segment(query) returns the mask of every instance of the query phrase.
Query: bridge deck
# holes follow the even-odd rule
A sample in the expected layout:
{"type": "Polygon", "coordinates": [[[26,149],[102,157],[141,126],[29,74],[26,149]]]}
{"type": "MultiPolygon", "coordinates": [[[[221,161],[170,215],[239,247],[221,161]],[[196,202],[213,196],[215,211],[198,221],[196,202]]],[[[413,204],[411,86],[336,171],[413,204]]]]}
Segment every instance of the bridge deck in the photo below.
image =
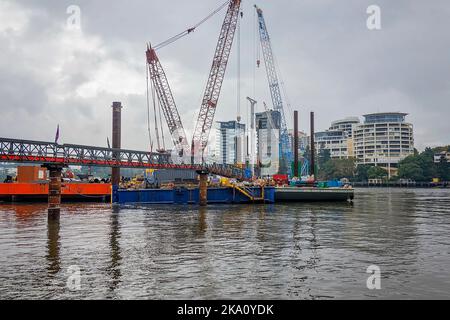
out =
{"type": "Polygon", "coordinates": [[[226,177],[242,180],[246,180],[245,171],[242,169],[231,165],[211,164],[173,164],[170,154],[121,149],[107,148],[91,146],[68,144],[58,144],[50,142],[0,138],[0,162],[47,164],[76,165],[91,166],[133,168],[172,169],[186,169],[200,171],[205,170],[211,173],[226,177]]]}

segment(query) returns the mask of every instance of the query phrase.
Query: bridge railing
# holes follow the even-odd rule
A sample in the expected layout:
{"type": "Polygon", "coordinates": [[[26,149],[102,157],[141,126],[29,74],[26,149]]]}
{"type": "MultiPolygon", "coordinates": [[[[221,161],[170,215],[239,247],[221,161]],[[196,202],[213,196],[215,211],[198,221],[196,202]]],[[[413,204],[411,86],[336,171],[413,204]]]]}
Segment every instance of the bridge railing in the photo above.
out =
{"type": "Polygon", "coordinates": [[[0,137],[0,162],[37,163],[52,163],[66,165],[81,165],[111,167],[138,168],[173,169],[206,170],[213,174],[244,180],[248,178],[245,174],[245,170],[232,165],[222,164],[174,164],[169,153],[156,153],[141,151],[70,144],[58,144],[49,142],[3,138],[0,137]]]}
{"type": "Polygon", "coordinates": [[[69,144],[59,144],[48,142],[14,139],[4,138],[0,138],[0,161],[39,163],[45,162],[78,165],[107,166],[135,167],[151,165],[168,165],[172,164],[170,154],[166,153],[155,153],[140,151],[89,146],[69,144]]]}
{"type": "Polygon", "coordinates": [[[235,178],[241,180],[246,180],[250,178],[246,176],[245,171],[244,169],[239,168],[239,167],[227,164],[204,164],[203,166],[210,172],[214,174],[220,175],[226,177],[235,178]]]}

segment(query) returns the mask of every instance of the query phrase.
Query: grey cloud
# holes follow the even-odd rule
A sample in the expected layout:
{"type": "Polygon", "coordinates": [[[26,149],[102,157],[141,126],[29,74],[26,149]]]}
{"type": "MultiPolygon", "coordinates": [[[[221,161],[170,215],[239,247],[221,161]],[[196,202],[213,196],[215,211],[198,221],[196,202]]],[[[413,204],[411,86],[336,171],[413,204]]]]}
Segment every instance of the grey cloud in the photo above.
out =
{"type": "MultiPolygon", "coordinates": [[[[428,2],[417,0],[356,0],[334,1],[329,0],[255,1],[264,11],[276,55],[292,106],[301,110],[301,127],[308,129],[307,112],[315,110],[318,130],[326,129],[331,121],[340,118],[372,112],[390,110],[409,112],[408,120],[415,124],[417,147],[422,148],[427,144],[449,144],[450,128],[445,120],[450,117],[450,69],[449,58],[450,2],[443,0],[428,2]],[[366,27],[366,8],[372,4],[380,5],[382,12],[382,31],[369,31],[366,27]]],[[[124,104],[124,146],[147,149],[144,55],[146,41],[157,43],[183,30],[202,18],[222,2],[205,0],[191,1],[93,1],[81,0],[76,3],[81,7],[83,34],[100,39],[104,54],[93,52],[82,52],[64,65],[66,73],[63,78],[55,79],[43,69],[41,78],[38,73],[28,73],[32,61],[23,52],[30,49],[30,44],[38,40],[44,48],[59,33],[67,17],[65,10],[73,1],[23,0],[15,2],[34,13],[25,34],[20,37],[0,37],[1,47],[14,48],[20,63],[6,63],[1,60],[0,97],[8,102],[1,112],[10,114],[33,103],[32,110],[42,113],[56,111],[57,120],[65,122],[66,138],[76,143],[80,142],[103,144],[110,129],[110,105],[113,100],[121,100],[124,104]],[[107,60],[122,61],[136,74],[142,74],[142,87],[131,94],[113,94],[101,91],[92,97],[76,97],[75,92],[84,84],[89,83],[100,65],[107,60]],[[59,89],[75,94],[63,101],[57,101],[47,82],[59,82],[59,89]]],[[[164,66],[187,130],[192,130],[206,81],[224,11],[189,36],[158,52],[164,66]]],[[[244,1],[241,39],[242,113],[248,112],[244,96],[255,94],[256,100],[271,102],[263,67],[256,71],[255,89],[253,93],[253,76],[255,61],[253,54],[254,14],[253,1],[244,1]]],[[[234,46],[215,119],[227,120],[236,117],[236,48],[234,46]]],[[[44,138],[53,132],[43,123],[34,130],[28,128],[21,132],[44,138]]],[[[0,131],[0,137],[11,133],[3,127],[0,131]]],[[[53,55],[49,46],[48,56],[53,55]]],[[[124,77],[118,72],[116,78],[124,77]]]]}
{"type": "MultiPolygon", "coordinates": [[[[6,70],[3,68],[0,69],[0,94],[2,107],[1,108],[4,117],[6,113],[15,113],[20,110],[26,112],[26,116],[33,117],[38,117],[45,109],[47,105],[47,100],[45,87],[36,82],[31,81],[26,73],[15,72],[12,70],[6,70]]],[[[2,126],[4,129],[7,124],[3,124],[2,126]]]]}

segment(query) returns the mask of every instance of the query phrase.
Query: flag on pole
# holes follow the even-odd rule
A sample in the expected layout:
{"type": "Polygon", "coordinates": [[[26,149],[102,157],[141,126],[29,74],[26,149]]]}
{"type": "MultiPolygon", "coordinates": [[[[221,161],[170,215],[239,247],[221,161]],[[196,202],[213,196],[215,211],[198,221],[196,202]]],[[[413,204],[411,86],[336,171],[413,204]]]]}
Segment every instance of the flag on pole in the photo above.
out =
{"type": "Polygon", "coordinates": [[[109,149],[111,148],[109,140],[109,137],[107,137],[107,145],[109,149]]]}
{"type": "Polygon", "coordinates": [[[58,144],[59,134],[59,125],[58,123],[55,137],[55,144],[58,144]]]}

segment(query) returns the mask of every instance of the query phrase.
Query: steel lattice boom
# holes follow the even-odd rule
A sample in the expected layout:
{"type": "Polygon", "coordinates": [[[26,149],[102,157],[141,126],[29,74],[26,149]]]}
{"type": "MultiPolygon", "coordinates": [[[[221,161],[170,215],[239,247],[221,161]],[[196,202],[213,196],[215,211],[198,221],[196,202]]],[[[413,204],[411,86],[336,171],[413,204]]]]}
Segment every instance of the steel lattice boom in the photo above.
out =
{"type": "Polygon", "coordinates": [[[280,149],[280,173],[287,173],[289,166],[288,164],[292,157],[292,153],[290,150],[290,146],[286,120],[278,77],[270,39],[263,14],[262,10],[255,5],[256,13],[257,11],[260,40],[264,59],[268,82],[274,110],[279,111],[281,116],[280,149]]]}
{"type": "Polygon", "coordinates": [[[282,98],[274,60],[273,53],[269,36],[264,18],[263,13],[261,9],[255,6],[257,12],[259,27],[259,32],[261,45],[265,63],[266,70],[270,92],[274,109],[275,110],[281,112],[282,123],[282,127],[286,127],[286,123],[284,115],[284,111],[282,98]]]}
{"type": "Polygon", "coordinates": [[[175,148],[180,156],[187,155],[189,154],[189,145],[187,141],[186,134],[178,111],[165,73],[154,49],[148,46],[146,53],[149,70],[150,78],[156,90],[158,98],[172,138],[175,148]]]}
{"type": "Polygon", "coordinates": [[[173,169],[205,170],[211,173],[241,180],[245,180],[245,175],[243,169],[229,165],[220,165],[212,164],[210,165],[174,164],[171,159],[169,153],[154,153],[138,151],[88,146],[81,145],[65,144],[61,145],[50,142],[23,140],[4,138],[0,138],[0,162],[28,163],[41,164],[77,165],[111,167],[136,168],[173,169]]]}
{"type": "Polygon", "coordinates": [[[207,145],[210,131],[212,126],[215,113],[222,85],[235,33],[239,15],[241,0],[231,0],[224,20],[222,26],[215,52],[212,65],[206,87],[202,101],[202,103],[193,136],[191,151],[193,156],[203,152],[207,145]]]}

